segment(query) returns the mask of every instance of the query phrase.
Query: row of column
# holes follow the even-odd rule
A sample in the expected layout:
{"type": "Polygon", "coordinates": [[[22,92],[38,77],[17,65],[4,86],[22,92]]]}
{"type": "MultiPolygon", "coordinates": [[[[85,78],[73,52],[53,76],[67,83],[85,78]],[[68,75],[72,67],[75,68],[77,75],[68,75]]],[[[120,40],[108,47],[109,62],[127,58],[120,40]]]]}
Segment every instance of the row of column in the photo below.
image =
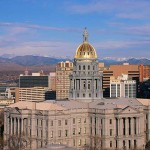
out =
{"type": "Polygon", "coordinates": [[[116,119],[116,135],[118,136],[127,135],[125,136],[130,135],[139,134],[141,133],[140,124],[140,118],[138,117],[129,117],[127,118],[120,118],[116,119]]]}
{"type": "Polygon", "coordinates": [[[22,118],[14,118],[13,117],[9,118],[10,120],[10,134],[13,135],[11,134],[17,135],[21,134],[25,131],[23,130],[24,126],[24,122],[22,118]]]}

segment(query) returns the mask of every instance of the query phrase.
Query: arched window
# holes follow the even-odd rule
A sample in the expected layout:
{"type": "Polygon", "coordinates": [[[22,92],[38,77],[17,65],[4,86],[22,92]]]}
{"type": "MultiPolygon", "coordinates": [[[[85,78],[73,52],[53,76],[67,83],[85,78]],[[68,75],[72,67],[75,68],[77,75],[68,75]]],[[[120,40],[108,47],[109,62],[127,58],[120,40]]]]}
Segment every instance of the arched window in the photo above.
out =
{"type": "Polygon", "coordinates": [[[93,70],[95,70],[95,66],[93,66],[93,70]]]}
{"type": "Polygon", "coordinates": [[[88,65],[88,70],[90,70],[90,65],[88,65]]]}
{"type": "Polygon", "coordinates": [[[83,67],[83,70],[85,70],[85,64],[83,67]]]}
{"type": "Polygon", "coordinates": [[[79,64],[79,70],[81,70],[81,66],[79,64]]]}

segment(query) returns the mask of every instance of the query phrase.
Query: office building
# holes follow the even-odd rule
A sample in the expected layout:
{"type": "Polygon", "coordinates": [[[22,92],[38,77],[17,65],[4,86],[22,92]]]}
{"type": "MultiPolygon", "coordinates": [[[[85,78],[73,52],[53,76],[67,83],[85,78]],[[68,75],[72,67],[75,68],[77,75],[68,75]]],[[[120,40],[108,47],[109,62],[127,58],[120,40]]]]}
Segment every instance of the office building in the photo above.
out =
{"type": "Polygon", "coordinates": [[[32,73],[32,75],[22,75],[22,73],[19,77],[19,88],[25,88],[40,87],[48,87],[50,86],[49,83],[50,85],[49,80],[49,76],[47,75],[42,75],[39,73],[32,73]]]}
{"type": "Polygon", "coordinates": [[[69,97],[69,93],[70,81],[69,76],[72,72],[73,68],[73,63],[69,61],[65,61],[67,62],[61,62],[57,64],[56,69],[56,99],[60,100],[63,99],[68,99],[69,97]]]}
{"type": "Polygon", "coordinates": [[[134,80],[129,79],[128,76],[129,75],[121,75],[123,76],[119,77],[116,79],[113,77],[111,77],[110,82],[110,97],[119,97],[132,98],[136,98],[136,81],[134,80]]]}
{"type": "Polygon", "coordinates": [[[113,71],[112,71],[108,69],[104,70],[103,71],[103,76],[102,80],[103,78],[102,82],[103,92],[103,97],[107,97],[105,98],[110,97],[110,79],[112,75],[113,77],[113,71]]]}
{"type": "Polygon", "coordinates": [[[56,73],[54,72],[50,72],[49,77],[49,83],[50,81],[49,85],[49,89],[53,91],[56,91],[56,73]]]}
{"type": "Polygon", "coordinates": [[[150,65],[146,65],[140,64],[142,65],[139,65],[140,78],[140,82],[146,81],[146,80],[150,79],[150,65]]]}
{"type": "Polygon", "coordinates": [[[19,101],[33,101],[34,103],[34,101],[38,102],[41,101],[45,101],[46,92],[50,90],[49,89],[44,87],[31,87],[29,88],[19,88],[19,101]]]}

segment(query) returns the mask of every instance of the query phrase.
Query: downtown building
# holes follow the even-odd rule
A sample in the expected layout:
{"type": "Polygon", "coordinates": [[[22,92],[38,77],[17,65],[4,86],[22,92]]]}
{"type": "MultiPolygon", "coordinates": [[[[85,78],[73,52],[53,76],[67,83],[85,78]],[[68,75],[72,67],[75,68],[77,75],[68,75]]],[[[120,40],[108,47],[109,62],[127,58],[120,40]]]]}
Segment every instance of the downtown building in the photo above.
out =
{"type": "Polygon", "coordinates": [[[113,77],[110,78],[110,97],[114,97],[112,98],[119,97],[132,98],[136,98],[136,81],[134,80],[129,79],[128,76],[129,75],[124,75],[123,73],[123,75],[119,77],[116,79],[113,77]]]}
{"type": "Polygon", "coordinates": [[[97,56],[96,51],[93,46],[89,44],[87,30],[85,30],[83,36],[83,43],[77,48],[74,60],[73,71],[70,75],[69,99],[63,100],[37,102],[21,101],[5,108],[4,113],[4,122],[5,126],[4,133],[4,140],[9,141],[10,136],[21,137],[29,150],[35,150],[48,144],[63,144],[79,149],[77,150],[88,149],[114,150],[131,149],[141,150],[145,147],[146,142],[150,140],[150,136],[149,132],[150,128],[150,113],[149,100],[145,99],[125,98],[104,99],[102,91],[102,75],[99,71],[97,56]]]}

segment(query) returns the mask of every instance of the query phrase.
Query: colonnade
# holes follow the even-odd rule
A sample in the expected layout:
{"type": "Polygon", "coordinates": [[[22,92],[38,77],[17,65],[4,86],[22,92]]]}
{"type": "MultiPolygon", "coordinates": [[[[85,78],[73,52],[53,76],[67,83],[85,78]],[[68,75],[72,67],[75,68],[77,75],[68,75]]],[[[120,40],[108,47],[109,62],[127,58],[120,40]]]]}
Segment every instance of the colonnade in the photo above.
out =
{"type": "Polygon", "coordinates": [[[140,117],[125,117],[121,118],[116,118],[116,135],[119,136],[127,136],[136,134],[140,134],[141,133],[140,122],[140,117]]]}
{"type": "Polygon", "coordinates": [[[19,135],[24,133],[24,119],[22,118],[18,118],[13,117],[9,118],[10,122],[9,120],[10,124],[9,126],[10,132],[9,132],[12,136],[14,134],[15,135],[19,135]]]}

